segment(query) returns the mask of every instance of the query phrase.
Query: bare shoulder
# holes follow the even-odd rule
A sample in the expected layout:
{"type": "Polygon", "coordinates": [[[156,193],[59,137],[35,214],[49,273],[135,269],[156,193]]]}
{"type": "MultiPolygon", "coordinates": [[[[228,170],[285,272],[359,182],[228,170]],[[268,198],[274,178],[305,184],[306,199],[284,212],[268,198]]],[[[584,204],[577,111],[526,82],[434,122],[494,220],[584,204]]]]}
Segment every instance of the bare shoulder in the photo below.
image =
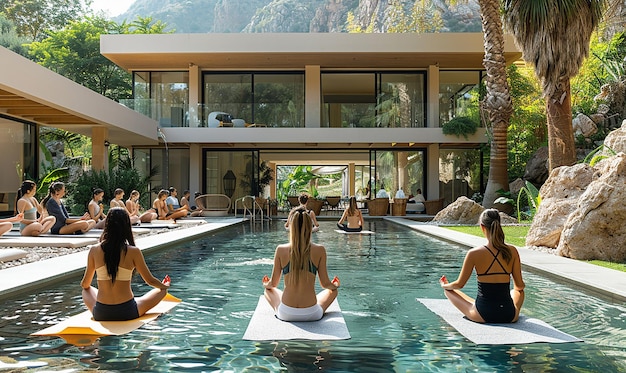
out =
{"type": "Polygon", "coordinates": [[[325,252],[325,247],[322,245],[314,243],[311,243],[311,252],[325,252]]]}

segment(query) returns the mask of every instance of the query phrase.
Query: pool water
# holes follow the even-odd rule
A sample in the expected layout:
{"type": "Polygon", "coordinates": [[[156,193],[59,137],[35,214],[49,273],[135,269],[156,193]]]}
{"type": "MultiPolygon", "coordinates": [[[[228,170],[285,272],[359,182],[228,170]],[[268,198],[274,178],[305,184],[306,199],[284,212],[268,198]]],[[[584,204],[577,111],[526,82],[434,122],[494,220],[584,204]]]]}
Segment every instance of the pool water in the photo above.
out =
{"type": "MultiPolygon", "coordinates": [[[[0,364],[10,362],[45,370],[179,371],[184,372],[219,371],[246,372],[300,371],[357,372],[568,372],[626,372],[626,309],[525,271],[527,299],[522,313],[542,320],[565,332],[585,340],[581,343],[486,346],[472,344],[436,315],[417,302],[415,298],[444,298],[437,279],[443,274],[455,279],[462,263],[465,250],[382,220],[366,221],[366,227],[376,235],[340,235],[333,231],[334,221],[321,221],[321,232],[314,233],[314,241],[325,245],[328,253],[329,276],[340,276],[341,286],[338,299],[353,339],[342,341],[299,341],[257,342],[241,340],[262,290],[261,277],[271,272],[275,246],[288,240],[281,221],[269,224],[247,223],[147,256],[148,265],[157,278],[169,274],[172,279],[172,293],[185,301],[152,323],[123,336],[102,337],[94,345],[83,347],[68,345],[61,338],[29,337],[30,333],[84,310],[78,278],[72,283],[3,302],[3,311],[0,323],[0,364]]],[[[133,287],[138,295],[150,290],[136,274],[133,287]]],[[[472,277],[465,288],[470,295],[476,294],[476,280],[472,277]]]]}

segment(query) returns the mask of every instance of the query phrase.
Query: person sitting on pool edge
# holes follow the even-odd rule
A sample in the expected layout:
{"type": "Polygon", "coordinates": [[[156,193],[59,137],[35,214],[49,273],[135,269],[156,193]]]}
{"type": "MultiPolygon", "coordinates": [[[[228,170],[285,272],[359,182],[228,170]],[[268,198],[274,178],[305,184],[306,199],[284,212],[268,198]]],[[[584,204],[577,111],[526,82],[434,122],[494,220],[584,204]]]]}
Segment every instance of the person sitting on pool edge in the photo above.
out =
{"type": "Polygon", "coordinates": [[[324,313],[337,296],[340,282],[336,276],[332,281],[328,278],[327,267],[327,256],[324,246],[310,242],[313,224],[312,218],[305,209],[296,209],[293,213],[290,229],[290,238],[287,244],[278,245],[275,251],[274,262],[271,278],[265,275],[262,281],[265,297],[275,311],[278,318],[284,321],[315,321],[321,319],[324,313]],[[316,295],[315,290],[315,278],[319,276],[319,283],[324,290],[316,295]],[[277,288],[280,282],[281,274],[284,275],[284,291],[277,288]]]}
{"type": "Polygon", "coordinates": [[[292,216],[295,211],[299,209],[303,209],[307,211],[312,220],[313,224],[313,232],[317,232],[319,229],[319,224],[313,211],[306,208],[309,197],[306,193],[302,193],[298,198],[298,201],[300,205],[291,210],[286,221],[285,226],[286,229],[289,229],[292,216]]]}
{"type": "Polygon", "coordinates": [[[129,215],[125,208],[115,207],[108,212],[101,243],[91,247],[88,254],[87,264],[81,284],[83,301],[87,308],[92,312],[94,320],[101,321],[120,321],[136,319],[144,314],[156,305],[167,295],[167,291],[171,284],[171,280],[167,274],[162,282],[151,274],[140,249],[135,246],[129,215]],[[132,275],[135,268],[146,283],[154,288],[141,297],[135,298],[131,288],[132,275]],[[98,285],[97,289],[91,285],[94,275],[96,275],[98,285]]]}
{"type": "Polygon", "coordinates": [[[449,283],[444,275],[440,280],[445,296],[470,320],[481,323],[510,323],[518,321],[520,310],[525,299],[524,292],[525,285],[522,278],[520,257],[516,247],[505,244],[505,237],[501,226],[499,211],[495,209],[486,209],[480,216],[479,222],[483,232],[488,241],[487,245],[474,248],[467,252],[463,265],[457,280],[449,283]],[[477,296],[475,301],[459,290],[466,284],[475,268],[478,282],[477,296]],[[514,289],[510,290],[510,277],[513,277],[514,289]]]}
{"type": "Polygon", "coordinates": [[[364,224],[363,217],[359,208],[358,208],[356,199],[353,195],[349,200],[349,205],[344,212],[342,216],[337,224],[338,228],[347,232],[361,232],[364,224]],[[347,225],[342,223],[347,220],[347,225]]]}

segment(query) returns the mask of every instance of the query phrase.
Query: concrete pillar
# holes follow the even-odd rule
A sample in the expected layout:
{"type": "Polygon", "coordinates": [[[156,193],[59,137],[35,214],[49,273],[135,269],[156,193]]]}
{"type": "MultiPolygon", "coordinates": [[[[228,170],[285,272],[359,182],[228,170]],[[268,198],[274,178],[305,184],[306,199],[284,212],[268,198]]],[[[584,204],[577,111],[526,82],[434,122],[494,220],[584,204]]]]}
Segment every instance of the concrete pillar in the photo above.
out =
{"type": "Polygon", "coordinates": [[[428,68],[427,87],[427,121],[426,126],[430,128],[435,128],[439,127],[439,67],[431,64],[428,68]]]}
{"type": "Polygon", "coordinates": [[[349,188],[349,196],[355,196],[355,182],[356,178],[355,167],[355,163],[349,163],[348,166],[348,172],[349,178],[348,182],[349,188]]]}
{"type": "Polygon", "coordinates": [[[310,128],[320,128],[321,124],[321,70],[319,65],[307,65],[305,68],[305,127],[310,128]]]}
{"type": "Polygon", "coordinates": [[[97,171],[108,170],[109,166],[108,161],[108,146],[105,146],[105,142],[108,143],[108,128],[99,126],[93,126],[92,129],[92,134],[91,138],[92,142],[92,170],[97,171]]]}
{"type": "Polygon", "coordinates": [[[190,64],[189,69],[189,127],[198,127],[202,124],[201,117],[202,113],[201,104],[200,98],[202,97],[202,84],[201,86],[202,77],[200,67],[194,64],[190,64]]]}
{"type": "Polygon", "coordinates": [[[433,200],[439,198],[439,144],[429,144],[427,150],[427,179],[425,184],[426,188],[424,195],[427,200],[433,200]]]}
{"type": "Polygon", "coordinates": [[[276,182],[277,174],[277,167],[276,163],[270,162],[268,162],[267,165],[269,168],[273,170],[273,175],[274,175],[273,179],[269,185],[269,189],[270,195],[268,196],[272,199],[276,199],[277,181],[276,182]]]}

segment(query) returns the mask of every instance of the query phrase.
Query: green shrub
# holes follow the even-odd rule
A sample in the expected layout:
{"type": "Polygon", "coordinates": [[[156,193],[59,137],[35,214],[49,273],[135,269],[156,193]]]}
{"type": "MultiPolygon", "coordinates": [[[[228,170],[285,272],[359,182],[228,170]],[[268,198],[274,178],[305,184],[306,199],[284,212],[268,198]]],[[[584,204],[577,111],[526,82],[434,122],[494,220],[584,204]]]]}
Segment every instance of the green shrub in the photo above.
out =
{"type": "Polygon", "coordinates": [[[448,135],[456,135],[457,137],[464,136],[467,141],[469,135],[473,135],[476,131],[478,127],[478,123],[474,120],[468,117],[456,117],[444,124],[442,127],[443,134],[448,135]]]}

